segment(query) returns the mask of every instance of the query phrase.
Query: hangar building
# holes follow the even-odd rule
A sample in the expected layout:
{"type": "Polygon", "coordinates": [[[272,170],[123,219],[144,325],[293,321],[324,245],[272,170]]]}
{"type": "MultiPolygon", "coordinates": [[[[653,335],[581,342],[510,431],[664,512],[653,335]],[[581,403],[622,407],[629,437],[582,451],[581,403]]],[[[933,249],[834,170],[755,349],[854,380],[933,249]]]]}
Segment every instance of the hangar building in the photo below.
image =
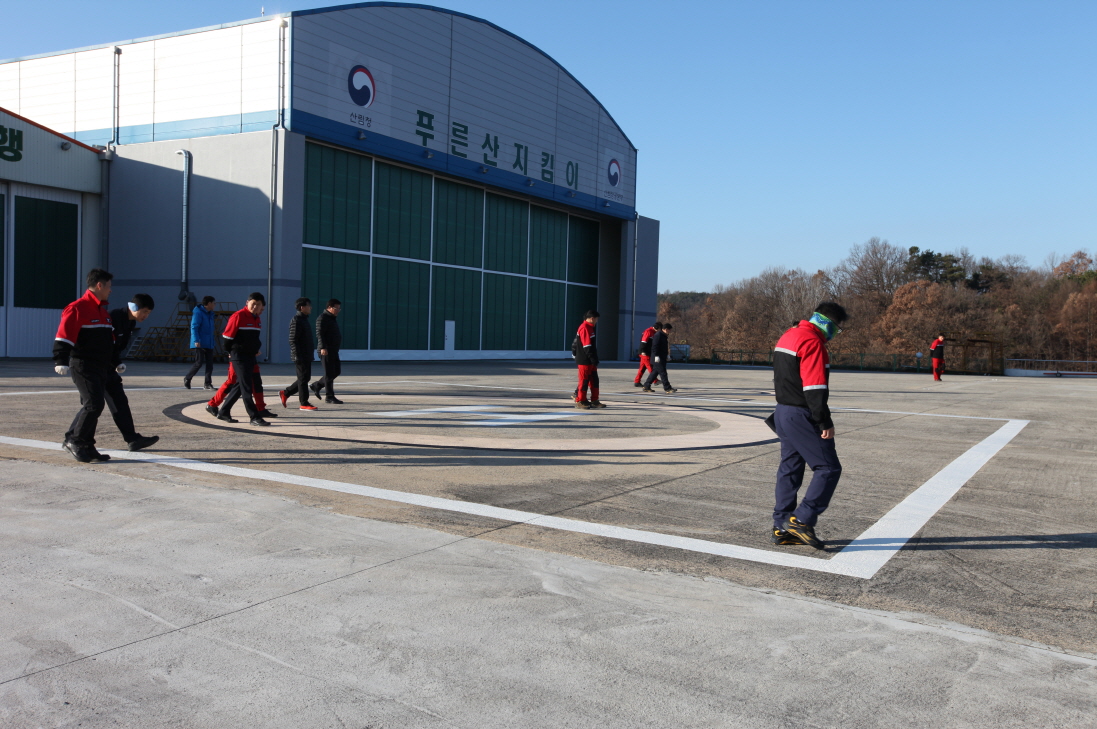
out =
{"type": "Polygon", "coordinates": [[[435,7],[389,2],[370,2],[287,14],[79,50],[0,62],[0,106],[87,145],[104,148],[108,172],[102,180],[104,240],[79,249],[78,268],[102,265],[115,273],[115,299],[140,291],[152,294],[159,304],[148,325],[164,324],[185,292],[241,303],[253,289],[268,293],[265,349],[272,361],[289,361],[285,331],[297,296],[342,300],[343,359],[554,358],[564,357],[584,310],[600,309],[599,346],[604,359],[627,358],[655,312],[659,222],[636,215],[637,151],[609,113],[582,84],[540,49],[486,21],[435,7]]]}

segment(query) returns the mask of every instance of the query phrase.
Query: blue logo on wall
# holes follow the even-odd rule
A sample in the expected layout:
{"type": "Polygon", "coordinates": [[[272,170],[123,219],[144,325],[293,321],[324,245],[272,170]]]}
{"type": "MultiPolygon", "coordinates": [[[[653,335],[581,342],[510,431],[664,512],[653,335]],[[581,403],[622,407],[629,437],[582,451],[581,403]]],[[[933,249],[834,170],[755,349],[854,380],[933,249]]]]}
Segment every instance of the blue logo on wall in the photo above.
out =
{"type": "Polygon", "coordinates": [[[621,167],[619,163],[616,159],[612,159],[608,166],[608,181],[612,187],[616,187],[620,184],[622,177],[621,167]]]}
{"type": "Polygon", "coordinates": [[[376,89],[373,76],[366,67],[359,65],[352,68],[348,77],[348,91],[351,99],[355,104],[364,108],[369,108],[375,99],[376,89]]]}

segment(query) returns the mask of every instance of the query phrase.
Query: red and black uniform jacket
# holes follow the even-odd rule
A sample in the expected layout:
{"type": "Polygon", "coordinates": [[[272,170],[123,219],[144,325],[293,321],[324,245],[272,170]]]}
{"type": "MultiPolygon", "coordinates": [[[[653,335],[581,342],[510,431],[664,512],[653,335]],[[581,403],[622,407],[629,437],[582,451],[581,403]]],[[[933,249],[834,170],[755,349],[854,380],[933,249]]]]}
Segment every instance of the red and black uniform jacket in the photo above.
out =
{"type": "Polygon", "coordinates": [[[81,298],[68,305],[63,311],[53,350],[53,360],[56,365],[69,366],[71,358],[108,366],[112,364],[114,353],[114,338],[113,329],[106,301],[100,301],[89,289],[81,298]]]}
{"type": "Polygon", "coordinates": [[[253,314],[245,307],[231,315],[222,334],[224,350],[229,354],[230,359],[253,358],[258,354],[261,346],[261,326],[260,317],[253,314]]]}
{"type": "Polygon", "coordinates": [[[944,341],[934,340],[930,347],[931,353],[931,358],[943,360],[944,358],[944,341]]]}
{"type": "Polygon", "coordinates": [[[580,325],[577,332],[578,345],[576,351],[576,363],[579,365],[590,366],[598,366],[599,360],[596,345],[595,326],[584,320],[580,325]]]}
{"type": "Polygon", "coordinates": [[[820,329],[803,319],[798,325],[785,332],[776,344],[773,357],[775,394],[778,404],[804,408],[810,411],[812,418],[823,430],[833,428],[833,423],[828,405],[829,359],[825,338],[820,329]]]}
{"type": "Polygon", "coordinates": [[[656,330],[653,326],[647,328],[642,334],[641,342],[638,354],[650,356],[651,352],[651,340],[656,330]]]}

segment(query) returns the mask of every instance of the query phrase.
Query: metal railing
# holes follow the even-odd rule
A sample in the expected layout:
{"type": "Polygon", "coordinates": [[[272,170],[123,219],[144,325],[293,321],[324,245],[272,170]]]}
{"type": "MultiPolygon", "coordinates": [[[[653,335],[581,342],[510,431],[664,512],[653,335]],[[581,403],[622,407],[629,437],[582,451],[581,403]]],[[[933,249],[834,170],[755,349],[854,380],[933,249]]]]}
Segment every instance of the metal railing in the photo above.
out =
{"type": "Polygon", "coordinates": [[[1060,360],[1044,359],[1005,359],[1005,368],[1038,371],[1054,375],[1061,373],[1083,373],[1090,374],[1097,373],[1097,361],[1060,360]]]}
{"type": "MultiPolygon", "coordinates": [[[[911,371],[915,372],[930,371],[929,363],[912,355],[837,352],[830,355],[832,369],[850,369],[866,371],[911,371]]],[[[772,351],[730,350],[712,350],[711,363],[744,366],[772,366],[772,351]]]]}

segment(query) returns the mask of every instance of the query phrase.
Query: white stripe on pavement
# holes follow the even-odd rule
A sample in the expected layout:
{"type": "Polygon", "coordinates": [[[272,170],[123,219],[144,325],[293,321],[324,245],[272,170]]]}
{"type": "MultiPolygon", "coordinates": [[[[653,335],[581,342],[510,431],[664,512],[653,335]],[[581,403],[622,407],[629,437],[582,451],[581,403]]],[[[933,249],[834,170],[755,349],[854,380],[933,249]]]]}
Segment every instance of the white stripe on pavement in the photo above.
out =
{"type": "MultiPolygon", "coordinates": [[[[276,472],[230,466],[144,452],[105,451],[114,458],[136,460],[189,470],[213,473],[249,479],[284,483],[363,496],[388,501],[542,527],[755,562],[869,579],[875,575],[955,494],[973,476],[1028,424],[1026,420],[1010,420],[996,432],[967,451],[920,487],[852,542],[829,559],[746,547],[520,511],[486,505],[276,472]]],[[[61,451],[61,444],[1,436],[0,443],[21,447],[61,451]]]]}

